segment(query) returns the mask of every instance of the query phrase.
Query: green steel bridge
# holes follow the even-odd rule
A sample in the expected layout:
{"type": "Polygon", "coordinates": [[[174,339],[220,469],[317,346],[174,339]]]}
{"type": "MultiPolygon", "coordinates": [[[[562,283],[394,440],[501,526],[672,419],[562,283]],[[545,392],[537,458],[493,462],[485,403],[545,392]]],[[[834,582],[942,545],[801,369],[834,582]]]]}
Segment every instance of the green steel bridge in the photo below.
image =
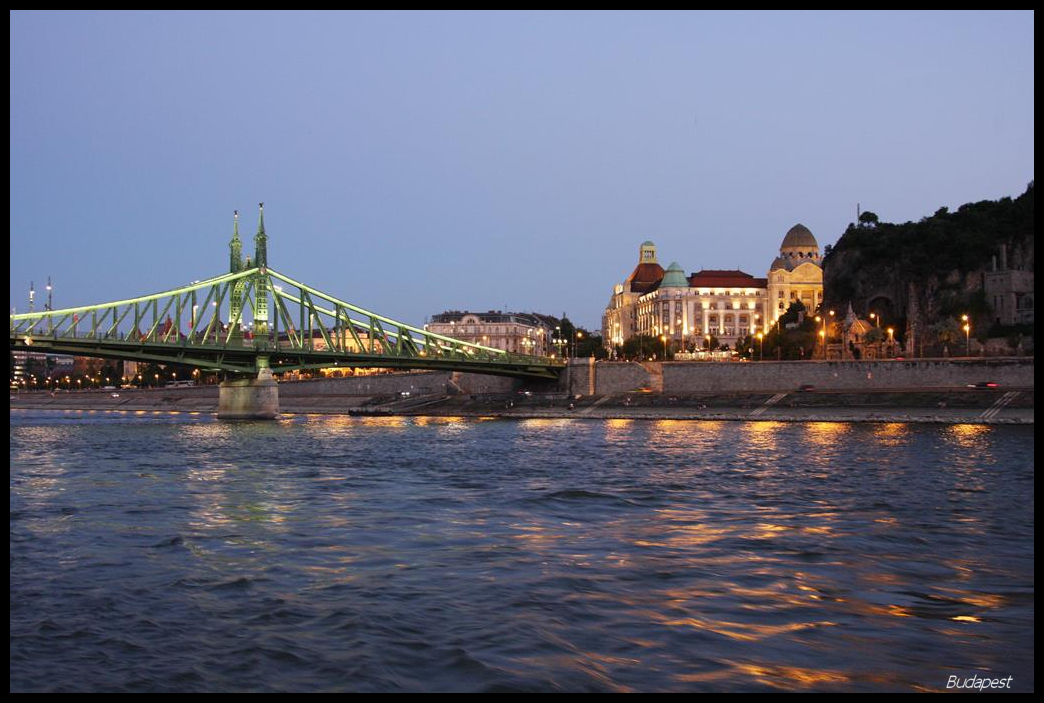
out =
{"type": "Polygon", "coordinates": [[[225,373],[227,378],[256,378],[263,373],[338,367],[447,370],[533,379],[556,380],[565,367],[564,360],[516,354],[443,336],[384,317],[317,290],[268,267],[262,203],[253,264],[242,261],[237,212],[234,221],[229,273],[168,291],[113,302],[10,316],[12,350],[149,362],[182,364],[225,373]]]}

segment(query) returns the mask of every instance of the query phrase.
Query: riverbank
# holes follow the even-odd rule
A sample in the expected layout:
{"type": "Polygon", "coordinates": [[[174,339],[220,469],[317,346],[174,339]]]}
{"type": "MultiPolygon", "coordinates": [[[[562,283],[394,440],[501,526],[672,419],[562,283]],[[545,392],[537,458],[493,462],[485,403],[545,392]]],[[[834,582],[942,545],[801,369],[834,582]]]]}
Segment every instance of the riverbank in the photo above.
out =
{"type": "MultiPolygon", "coordinates": [[[[286,394],[280,400],[280,411],[282,415],[311,414],[370,416],[491,417],[511,419],[541,419],[574,418],[636,420],[689,420],[799,422],[886,422],[972,424],[1034,424],[1033,388],[999,388],[995,389],[925,389],[879,392],[834,392],[813,390],[773,393],[732,393],[671,395],[640,392],[591,396],[569,396],[559,393],[535,393],[529,392],[447,395],[437,393],[414,395],[286,394]]],[[[216,413],[217,409],[217,388],[111,391],[107,392],[22,393],[11,396],[10,410],[216,413]]]]}

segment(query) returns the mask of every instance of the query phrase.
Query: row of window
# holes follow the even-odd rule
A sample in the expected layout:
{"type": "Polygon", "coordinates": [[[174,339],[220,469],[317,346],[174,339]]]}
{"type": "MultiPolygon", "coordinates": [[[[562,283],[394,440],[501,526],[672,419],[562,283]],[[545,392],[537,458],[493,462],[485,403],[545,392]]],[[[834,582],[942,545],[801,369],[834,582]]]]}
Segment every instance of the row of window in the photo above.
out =
{"type": "Polygon", "coordinates": [[[478,325],[453,325],[449,326],[443,325],[429,325],[428,327],[433,331],[442,330],[437,333],[446,334],[446,333],[467,334],[514,334],[519,335],[528,334],[543,334],[543,330],[535,330],[525,327],[500,327],[484,328],[478,325]]]}

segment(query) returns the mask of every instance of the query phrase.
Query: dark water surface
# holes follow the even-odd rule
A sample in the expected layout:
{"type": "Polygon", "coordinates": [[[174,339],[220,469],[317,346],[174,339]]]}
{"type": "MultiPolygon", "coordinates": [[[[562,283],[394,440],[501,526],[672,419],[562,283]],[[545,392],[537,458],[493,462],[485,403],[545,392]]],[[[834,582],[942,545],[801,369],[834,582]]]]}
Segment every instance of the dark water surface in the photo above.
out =
{"type": "Polygon", "coordinates": [[[11,412],[11,686],[12,691],[627,690],[944,690],[949,676],[1012,677],[1013,689],[1033,690],[1033,427],[551,420],[509,421],[409,418],[294,417],[271,423],[223,423],[203,415],[11,412]]]}

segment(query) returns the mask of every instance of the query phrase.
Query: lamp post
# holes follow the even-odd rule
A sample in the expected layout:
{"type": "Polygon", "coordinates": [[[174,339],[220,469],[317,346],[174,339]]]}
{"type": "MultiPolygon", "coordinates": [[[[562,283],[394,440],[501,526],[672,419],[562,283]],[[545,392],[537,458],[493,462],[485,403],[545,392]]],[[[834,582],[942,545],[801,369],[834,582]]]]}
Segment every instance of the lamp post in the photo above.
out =
{"type": "Polygon", "coordinates": [[[889,355],[894,357],[894,339],[893,335],[894,331],[894,328],[890,327],[886,329],[889,335],[889,355]]]}
{"type": "Polygon", "coordinates": [[[759,361],[763,361],[763,336],[764,336],[762,332],[758,332],[757,336],[759,343],[759,361]]]}
{"type": "Polygon", "coordinates": [[[666,361],[667,353],[666,345],[667,343],[667,339],[666,335],[661,335],[661,340],[663,344],[663,360],[666,361]]]}
{"type": "Polygon", "coordinates": [[[823,326],[819,333],[823,341],[823,359],[826,360],[826,321],[825,317],[816,316],[814,320],[818,323],[822,321],[823,326]]]}
{"type": "Polygon", "coordinates": [[[964,323],[963,328],[966,334],[966,356],[970,357],[970,327],[969,318],[967,314],[961,315],[964,323]]]}

